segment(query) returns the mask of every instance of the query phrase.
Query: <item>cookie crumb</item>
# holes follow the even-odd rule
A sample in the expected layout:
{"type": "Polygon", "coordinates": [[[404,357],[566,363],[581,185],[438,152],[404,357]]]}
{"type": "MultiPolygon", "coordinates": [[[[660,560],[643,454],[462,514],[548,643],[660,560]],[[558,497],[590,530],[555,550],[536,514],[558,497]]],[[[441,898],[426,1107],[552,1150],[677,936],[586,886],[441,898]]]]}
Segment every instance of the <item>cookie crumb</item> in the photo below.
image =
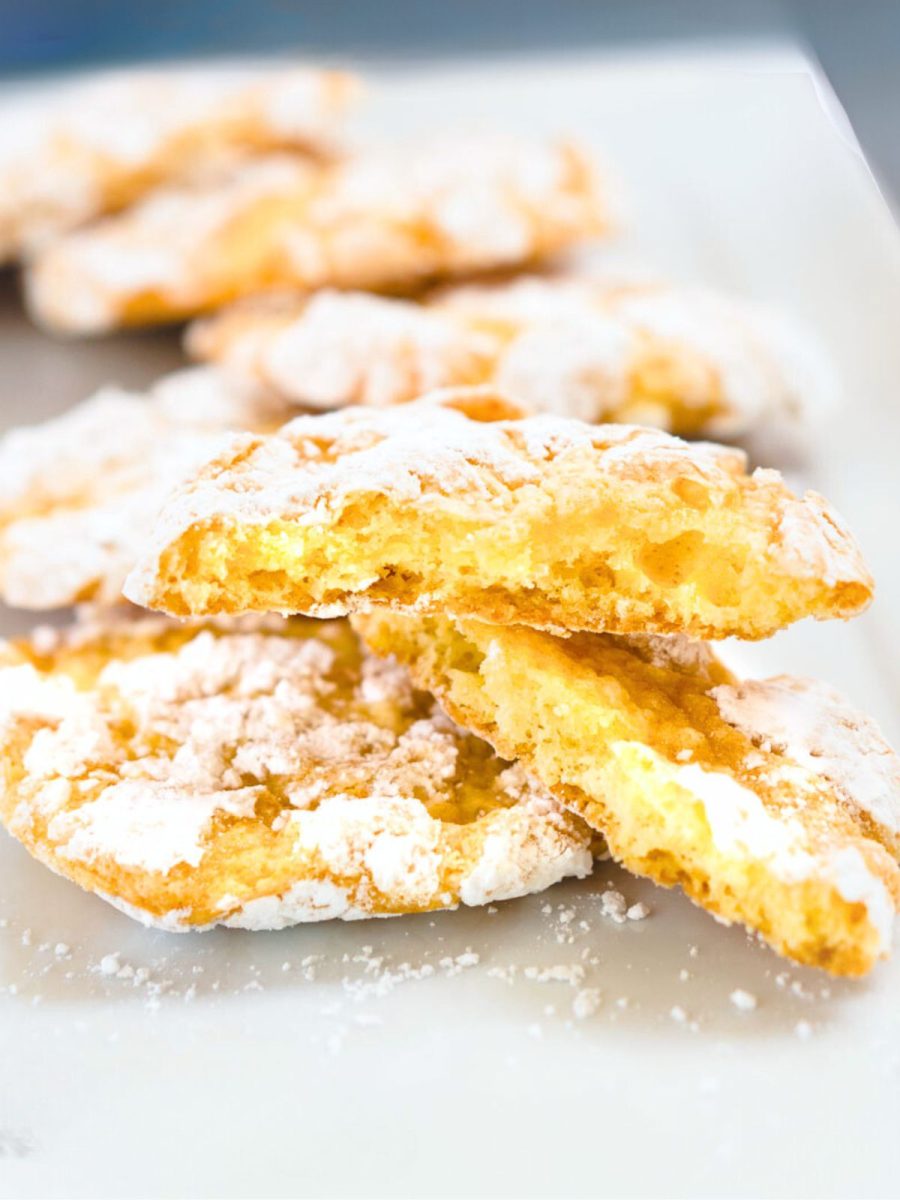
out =
{"type": "Polygon", "coordinates": [[[628,907],[624,896],[616,890],[608,890],[601,898],[601,911],[603,915],[609,917],[617,923],[625,922],[628,907]]]}
{"type": "Polygon", "coordinates": [[[577,992],[572,1003],[572,1012],[576,1019],[580,1020],[585,1019],[595,1014],[600,1006],[600,990],[595,988],[584,988],[577,992]]]}
{"type": "Polygon", "coordinates": [[[756,1009],[758,1004],[757,997],[753,994],[743,989],[738,988],[732,991],[729,997],[732,1004],[741,1011],[752,1011],[756,1009]]]}

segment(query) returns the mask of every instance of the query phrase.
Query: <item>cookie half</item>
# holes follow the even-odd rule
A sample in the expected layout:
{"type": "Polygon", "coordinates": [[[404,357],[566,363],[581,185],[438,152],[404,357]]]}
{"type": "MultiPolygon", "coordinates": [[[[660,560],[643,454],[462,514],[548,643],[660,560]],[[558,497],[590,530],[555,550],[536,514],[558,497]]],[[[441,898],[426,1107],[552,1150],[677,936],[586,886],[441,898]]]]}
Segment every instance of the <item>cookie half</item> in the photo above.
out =
{"type": "Polygon", "coordinates": [[[430,689],[454,718],[489,741],[500,754],[514,756],[564,803],[605,834],[611,853],[628,868],[667,886],[679,885],[696,902],[727,921],[740,921],[789,958],[839,974],[861,975],[890,952],[893,919],[900,899],[900,763],[871,721],[850,708],[831,690],[807,681],[782,678],[742,684],[733,678],[706,646],[677,638],[628,638],[583,634],[564,639],[536,631],[440,618],[418,618],[380,612],[353,619],[371,646],[394,651],[419,685],[430,689]]]}
{"type": "Polygon", "coordinates": [[[237,437],[172,497],[160,517],[151,543],[125,588],[134,602],[178,615],[257,611],[299,612],[325,617],[382,606],[398,611],[448,614],[554,630],[685,633],[698,637],[763,637],[803,617],[850,617],[868,606],[873,584],[851,535],[827,503],[814,492],[795,497],[775,471],[746,472],[742,453],[706,443],[687,443],[660,432],[632,426],[597,426],[549,415],[504,420],[516,407],[491,389],[461,389],[390,409],[352,408],[317,417],[298,417],[271,437],[237,437]]]}
{"type": "Polygon", "coordinates": [[[359,918],[477,905],[540,890],[567,876],[586,876],[592,868],[592,831],[516,765],[500,759],[485,742],[454,725],[428,695],[414,690],[405,669],[363,651],[346,622],[271,619],[227,624],[179,625],[155,617],[50,630],[5,647],[0,672],[0,814],[8,829],[43,863],[146,923],[176,930],[217,925],[261,929],[329,918],[359,918]]]}

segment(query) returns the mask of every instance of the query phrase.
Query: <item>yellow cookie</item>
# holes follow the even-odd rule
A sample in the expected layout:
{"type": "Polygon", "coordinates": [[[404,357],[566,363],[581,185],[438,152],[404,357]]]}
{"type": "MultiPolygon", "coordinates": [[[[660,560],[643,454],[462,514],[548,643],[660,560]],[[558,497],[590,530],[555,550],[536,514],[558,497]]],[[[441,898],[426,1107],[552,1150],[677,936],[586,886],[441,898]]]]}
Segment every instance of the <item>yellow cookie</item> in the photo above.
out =
{"type": "Polygon", "coordinates": [[[486,738],[501,755],[514,756],[561,800],[605,835],[612,854],[630,869],[667,886],[680,885],[692,899],[728,921],[740,921],[788,957],[839,974],[860,975],[889,952],[893,919],[900,897],[900,764],[873,724],[819,684],[784,678],[740,684],[704,645],[679,639],[576,635],[566,639],[531,630],[443,618],[416,618],[382,611],[353,619],[374,650],[390,649],[465,727],[486,738]]]}
{"type": "Polygon", "coordinates": [[[732,437],[777,421],[790,426],[807,409],[824,406],[831,391],[829,369],[811,342],[787,320],[750,303],[712,292],[573,276],[533,277],[498,284],[447,288],[423,304],[362,294],[325,292],[308,299],[301,296],[251,299],[191,325],[185,342],[190,356],[245,372],[304,408],[327,409],[353,404],[403,404],[432,388],[490,382],[532,411],[550,411],[591,421],[629,422],[657,426],[684,436],[732,437]]]}
{"type": "Polygon", "coordinates": [[[51,239],[103,213],[123,208],[160,183],[199,175],[240,154],[290,147],[318,158],[333,156],[337,123],[359,86],[348,73],[305,66],[243,67],[210,65],[107,73],[51,89],[43,88],[24,99],[18,95],[0,110],[0,260],[35,251],[51,239]]]}
{"type": "Polygon", "coordinates": [[[606,213],[593,172],[582,153],[568,144],[482,136],[434,142],[422,147],[366,152],[335,165],[317,168],[295,157],[271,156],[240,165],[229,178],[207,186],[161,190],[131,209],[57,241],[35,259],[26,281],[31,311],[40,322],[60,331],[94,333],[120,326],[170,321],[205,311],[245,295],[284,287],[394,289],[477,271],[516,266],[548,256],[603,229],[606,213]]]}
{"type": "Polygon", "coordinates": [[[510,412],[510,402],[488,389],[462,389],[390,409],[352,408],[321,416],[297,418],[270,437],[238,436],[171,498],[161,513],[152,541],[124,590],[134,602],[178,615],[277,610],[329,617],[382,605],[401,611],[442,613],[557,630],[687,633],[697,636],[761,638],[801,617],[850,617],[867,606],[873,585],[850,535],[822,498],[811,492],[798,499],[773,470],[746,473],[742,454],[705,443],[689,444],[658,431],[628,426],[594,426],[550,415],[496,421],[510,412]]]}
{"type": "Polygon", "coordinates": [[[219,924],[252,929],[279,928],[295,922],[427,911],[515,897],[591,871],[591,831],[517,767],[499,759],[486,743],[456,727],[426,694],[414,691],[404,669],[363,652],[346,623],[275,619],[187,626],[146,618],[41,633],[5,648],[0,675],[0,761],[4,773],[0,814],[8,829],[42,862],[146,923],[178,930],[219,924]]]}
{"type": "Polygon", "coordinates": [[[22,608],[45,609],[89,601],[119,604],[124,581],[152,527],[154,518],[169,491],[214,453],[226,431],[276,429],[287,416],[284,401],[210,368],[193,368],[162,378],[147,396],[107,387],[60,417],[32,426],[14,429],[0,439],[0,599],[22,608]]]}

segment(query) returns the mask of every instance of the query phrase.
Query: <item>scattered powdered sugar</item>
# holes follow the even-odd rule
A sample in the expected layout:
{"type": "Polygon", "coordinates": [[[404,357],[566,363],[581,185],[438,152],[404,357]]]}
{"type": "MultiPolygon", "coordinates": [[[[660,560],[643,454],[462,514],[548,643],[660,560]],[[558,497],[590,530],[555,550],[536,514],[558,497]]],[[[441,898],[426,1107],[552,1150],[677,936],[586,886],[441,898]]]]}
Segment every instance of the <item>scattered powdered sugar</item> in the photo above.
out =
{"type": "Polygon", "coordinates": [[[623,923],[627,918],[627,902],[622,894],[614,890],[609,890],[604,893],[601,899],[601,910],[604,915],[619,923],[623,923]]]}
{"type": "Polygon", "coordinates": [[[753,994],[743,989],[738,988],[733,990],[730,994],[729,998],[731,1002],[738,1010],[746,1012],[752,1011],[756,1009],[758,1005],[757,997],[753,994]]]}
{"type": "Polygon", "coordinates": [[[583,1020],[594,1015],[599,1010],[601,1002],[601,994],[598,988],[583,988],[576,993],[572,1003],[572,1014],[578,1020],[583,1020]]]}

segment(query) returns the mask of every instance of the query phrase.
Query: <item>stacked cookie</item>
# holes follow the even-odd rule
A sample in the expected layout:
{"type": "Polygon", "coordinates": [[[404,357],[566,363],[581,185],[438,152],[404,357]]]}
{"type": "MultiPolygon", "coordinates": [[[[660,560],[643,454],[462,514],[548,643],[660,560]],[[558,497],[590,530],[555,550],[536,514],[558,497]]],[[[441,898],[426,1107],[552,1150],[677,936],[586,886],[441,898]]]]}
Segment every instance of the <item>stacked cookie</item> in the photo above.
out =
{"type": "Polygon", "coordinates": [[[441,393],[393,410],[352,408],[331,416],[297,418],[273,436],[237,435],[163,508],[153,539],[124,589],[132,601],[179,615],[292,611],[324,618],[352,612],[354,625],[374,651],[399,658],[458,722],[528,770],[562,806],[584,818],[625,865],[664,884],[677,883],[721,918],[739,920],[795,959],[851,974],[862,972],[887,950],[898,891],[898,763],[873,726],[820,685],[785,678],[743,685],[699,638],[764,637],[800,617],[848,618],[868,605],[872,584],[851,537],[821,496],[794,497],[774,471],[746,472],[740,453],[635,427],[591,426],[571,419],[512,415],[508,400],[487,388],[441,393]]]}
{"type": "Polygon", "coordinates": [[[237,80],[191,123],[159,116],[124,147],[98,146],[85,124],[59,123],[9,175],[24,196],[48,163],[80,187],[80,208],[55,194],[40,223],[11,201],[4,244],[29,256],[25,284],[33,314],[52,329],[83,333],[217,312],[188,328],[188,352],[207,363],[162,379],[145,395],[109,388],[56,420],[8,434],[0,443],[0,597],[27,609],[91,604],[69,627],[43,630],[0,649],[0,818],[37,858],[141,920],[167,929],[276,928],[299,921],[419,912],[511,898],[590,872],[594,856],[608,850],[630,870],[683,890],[721,919],[741,922],[794,960],[856,976],[887,953],[900,890],[900,765],[873,725],[825,686],[787,677],[744,683],[718,661],[710,640],[766,637],[800,618],[852,618],[869,604],[873,585],[850,533],[820,495],[795,496],[775,471],[748,472],[743,452],[670,434],[729,436],[794,416],[819,384],[811,356],[764,313],[742,302],[649,281],[565,272],[450,285],[476,271],[523,271],[606,227],[603,193],[585,155],[568,144],[470,138],[421,148],[339,153],[326,133],[352,86],[342,75],[237,80]]]}

